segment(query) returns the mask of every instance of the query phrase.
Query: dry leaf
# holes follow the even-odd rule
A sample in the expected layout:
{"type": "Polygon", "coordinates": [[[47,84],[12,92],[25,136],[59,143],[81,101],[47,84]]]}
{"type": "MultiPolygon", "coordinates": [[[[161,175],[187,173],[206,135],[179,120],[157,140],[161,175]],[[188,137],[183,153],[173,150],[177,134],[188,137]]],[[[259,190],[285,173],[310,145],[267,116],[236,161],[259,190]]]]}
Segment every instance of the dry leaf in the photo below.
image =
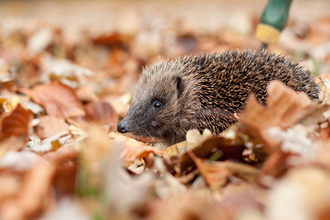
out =
{"type": "Polygon", "coordinates": [[[69,146],[64,146],[55,151],[48,152],[43,155],[42,157],[45,159],[58,166],[60,166],[64,164],[68,161],[76,160],[80,156],[81,150],[77,145],[71,145],[69,146]]]}
{"type": "Polygon", "coordinates": [[[30,90],[28,89],[20,89],[20,91],[26,94],[31,97],[34,101],[44,107],[47,113],[54,116],[61,117],[71,117],[84,116],[85,113],[80,102],[77,97],[75,91],[71,88],[57,81],[53,81],[53,82],[46,84],[39,85],[30,90]]]}
{"type": "Polygon", "coordinates": [[[135,159],[139,158],[143,158],[147,157],[150,153],[155,154],[162,155],[163,153],[162,151],[153,147],[148,146],[144,146],[139,144],[140,145],[131,145],[130,147],[126,147],[122,152],[120,155],[120,159],[121,157],[124,161],[122,165],[126,167],[133,163],[134,163],[135,159]]]}
{"type": "Polygon", "coordinates": [[[126,93],[118,97],[116,96],[109,96],[104,98],[104,101],[108,102],[115,110],[120,117],[125,117],[128,111],[130,103],[132,98],[132,94],[128,93],[126,93]]]}
{"type": "Polygon", "coordinates": [[[156,182],[155,186],[155,190],[158,196],[162,198],[163,199],[167,199],[173,196],[183,195],[186,191],[187,189],[178,179],[174,177],[169,173],[167,171],[165,166],[163,162],[160,158],[155,158],[155,166],[162,174],[162,176],[159,181],[156,182]]]}
{"type": "Polygon", "coordinates": [[[21,177],[19,177],[10,173],[2,173],[0,176],[0,184],[3,186],[7,186],[5,187],[1,187],[0,190],[0,201],[4,202],[7,199],[16,196],[21,188],[22,183],[21,181],[21,177]]]}
{"type": "Polygon", "coordinates": [[[251,131],[265,143],[269,152],[278,148],[279,144],[272,139],[268,134],[268,128],[277,126],[285,130],[296,123],[315,110],[317,106],[317,103],[311,101],[306,94],[299,92],[297,93],[293,90],[287,87],[279,81],[271,81],[267,88],[268,95],[267,104],[267,109],[260,105],[254,96],[250,94],[244,111],[240,115],[240,122],[244,125],[251,129],[251,131]]]}
{"type": "Polygon", "coordinates": [[[330,81],[326,78],[324,78],[324,79],[320,81],[320,86],[319,101],[323,103],[321,104],[325,104],[329,105],[330,103],[330,81]]]}
{"type": "Polygon", "coordinates": [[[51,59],[46,59],[44,64],[46,69],[44,73],[43,73],[41,77],[43,82],[46,83],[53,79],[60,80],[62,83],[74,88],[78,87],[80,85],[84,85],[86,84],[84,76],[93,77],[94,73],[90,70],[86,68],[74,64],[69,60],[61,59],[57,59],[49,58],[51,59]]]}
{"type": "Polygon", "coordinates": [[[40,143],[36,143],[29,146],[25,149],[30,150],[36,152],[42,153],[47,152],[52,150],[56,150],[65,144],[72,136],[68,131],[63,131],[65,132],[61,132],[47,138],[43,139],[40,143]]]}
{"type": "Polygon", "coordinates": [[[272,127],[268,128],[268,135],[274,139],[276,141],[281,143],[281,150],[286,153],[289,153],[301,155],[302,158],[308,159],[312,159],[315,157],[316,151],[316,147],[313,142],[312,139],[308,138],[308,133],[304,126],[297,124],[299,125],[296,125],[292,128],[287,129],[287,131],[283,131],[281,128],[277,127],[272,127]]]}
{"type": "Polygon", "coordinates": [[[19,137],[11,136],[11,137],[0,140],[0,160],[6,152],[11,151],[16,151],[20,150],[25,146],[26,142],[26,138],[24,137],[19,137]]]}
{"type": "Polygon", "coordinates": [[[1,219],[30,219],[44,212],[49,209],[54,202],[54,198],[51,190],[52,186],[51,185],[52,179],[55,172],[55,167],[48,163],[43,162],[39,162],[33,169],[29,171],[24,180],[23,186],[19,193],[17,197],[4,203],[0,208],[0,215],[1,219]]]}
{"type": "Polygon", "coordinates": [[[185,141],[178,143],[171,146],[167,147],[163,149],[159,147],[157,147],[157,145],[154,146],[158,148],[158,149],[162,149],[166,154],[168,156],[177,156],[187,151],[187,142],[185,141]]]}
{"type": "Polygon", "coordinates": [[[89,174],[91,178],[91,182],[96,185],[99,185],[103,183],[103,175],[105,175],[104,165],[109,159],[113,153],[113,151],[116,146],[116,139],[109,137],[106,132],[99,127],[95,126],[91,126],[87,131],[88,136],[84,141],[84,149],[82,157],[83,158],[83,162],[86,167],[89,174]]]}
{"type": "Polygon", "coordinates": [[[29,132],[30,126],[30,122],[32,121],[33,117],[33,113],[30,111],[25,109],[19,104],[18,104],[14,111],[12,111],[9,115],[4,117],[1,122],[1,131],[3,136],[8,137],[13,135],[16,136],[27,136],[29,132]]]}
{"type": "Polygon", "coordinates": [[[92,88],[92,87],[87,85],[76,89],[76,93],[80,101],[85,102],[98,102],[99,100],[92,88]]]}
{"type": "Polygon", "coordinates": [[[92,102],[86,105],[85,106],[86,118],[87,120],[99,123],[102,125],[110,125],[110,131],[116,131],[117,129],[117,125],[119,122],[119,117],[114,110],[109,104],[105,102],[101,102],[95,103],[92,102]]]}
{"type": "MultiPolygon", "coordinates": [[[[242,153],[245,148],[246,150],[245,144],[241,140],[237,140],[233,141],[229,139],[226,139],[222,137],[215,137],[210,139],[209,139],[204,142],[198,147],[192,150],[192,151],[196,157],[205,159],[220,160],[222,161],[228,159],[237,159],[242,158],[242,153]],[[211,156],[215,156],[217,158],[211,158],[211,156]]],[[[187,152],[182,155],[180,159],[181,173],[191,170],[195,165],[192,159],[187,152]]]]}
{"type": "Polygon", "coordinates": [[[186,135],[187,145],[187,150],[189,150],[193,149],[199,145],[206,140],[212,137],[212,132],[211,134],[210,130],[206,129],[203,131],[203,134],[199,134],[201,133],[196,129],[192,130],[189,130],[186,135]]]}
{"type": "Polygon", "coordinates": [[[329,200],[328,198],[329,194],[326,190],[328,186],[329,180],[328,175],[321,169],[314,167],[307,167],[303,168],[295,168],[289,171],[285,177],[275,183],[275,185],[267,197],[266,216],[270,219],[309,219],[308,216],[315,216],[318,212],[329,200]]]}
{"type": "Polygon", "coordinates": [[[61,132],[66,131],[69,129],[69,125],[65,122],[64,118],[59,118],[55,116],[49,115],[48,115],[40,118],[40,122],[35,129],[35,133],[41,138],[49,137],[61,132]]]}
{"type": "Polygon", "coordinates": [[[197,167],[201,174],[205,179],[207,183],[211,188],[211,189],[215,190],[225,185],[227,181],[228,176],[232,174],[231,173],[227,168],[219,166],[214,166],[214,164],[212,163],[204,163],[201,159],[196,157],[192,152],[193,151],[187,151],[187,152],[194,161],[197,167]]]}

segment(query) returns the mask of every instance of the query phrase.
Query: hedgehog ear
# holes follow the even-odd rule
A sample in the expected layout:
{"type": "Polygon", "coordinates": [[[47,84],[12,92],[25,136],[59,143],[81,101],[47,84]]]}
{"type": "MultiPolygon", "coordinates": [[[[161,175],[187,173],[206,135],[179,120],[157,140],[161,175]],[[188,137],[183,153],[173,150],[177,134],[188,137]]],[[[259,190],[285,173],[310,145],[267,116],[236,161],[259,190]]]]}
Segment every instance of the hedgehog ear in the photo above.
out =
{"type": "Polygon", "coordinates": [[[178,98],[180,97],[183,92],[184,88],[182,81],[183,80],[179,77],[175,77],[174,80],[175,81],[178,92],[178,98]]]}

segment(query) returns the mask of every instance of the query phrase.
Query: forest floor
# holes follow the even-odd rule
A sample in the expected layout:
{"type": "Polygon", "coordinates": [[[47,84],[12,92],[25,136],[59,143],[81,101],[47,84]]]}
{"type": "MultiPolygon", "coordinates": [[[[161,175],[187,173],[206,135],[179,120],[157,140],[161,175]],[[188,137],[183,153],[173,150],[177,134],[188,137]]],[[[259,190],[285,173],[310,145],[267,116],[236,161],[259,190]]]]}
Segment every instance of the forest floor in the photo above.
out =
{"type": "Polygon", "coordinates": [[[143,68],[163,59],[207,52],[222,52],[228,50],[260,50],[261,44],[253,35],[266,2],[261,0],[205,1],[172,0],[166,1],[0,1],[0,186],[0,219],[43,219],[205,219],[274,220],[281,219],[324,220],[330,217],[330,132],[329,120],[330,90],[330,1],[322,0],[315,1],[299,0],[293,1],[288,24],[277,43],[268,47],[269,52],[289,57],[311,72],[320,86],[319,102],[310,100],[305,94],[295,92],[278,82],[269,83],[267,109],[260,105],[252,94],[245,109],[238,117],[238,122],[219,137],[213,137],[207,129],[202,135],[195,129],[187,133],[187,140],[164,149],[155,148],[151,138],[141,142],[116,132],[117,125],[127,113],[135,87],[143,68]]]}

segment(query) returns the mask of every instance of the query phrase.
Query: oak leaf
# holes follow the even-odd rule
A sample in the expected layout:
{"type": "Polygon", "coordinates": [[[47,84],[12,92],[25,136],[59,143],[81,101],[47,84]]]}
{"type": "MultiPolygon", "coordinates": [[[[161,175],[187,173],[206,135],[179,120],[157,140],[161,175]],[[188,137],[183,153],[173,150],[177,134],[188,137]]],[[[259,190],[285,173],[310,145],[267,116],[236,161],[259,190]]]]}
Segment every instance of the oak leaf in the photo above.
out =
{"type": "Polygon", "coordinates": [[[284,130],[290,127],[314,111],[317,107],[317,103],[310,100],[306,94],[302,92],[296,92],[292,89],[287,87],[282,83],[278,81],[271,81],[267,88],[268,97],[267,102],[267,108],[263,107],[256,99],[254,95],[250,94],[244,111],[240,115],[240,122],[256,135],[266,146],[269,151],[279,148],[279,143],[273,140],[268,134],[268,129],[271,127],[279,127],[284,130]]]}

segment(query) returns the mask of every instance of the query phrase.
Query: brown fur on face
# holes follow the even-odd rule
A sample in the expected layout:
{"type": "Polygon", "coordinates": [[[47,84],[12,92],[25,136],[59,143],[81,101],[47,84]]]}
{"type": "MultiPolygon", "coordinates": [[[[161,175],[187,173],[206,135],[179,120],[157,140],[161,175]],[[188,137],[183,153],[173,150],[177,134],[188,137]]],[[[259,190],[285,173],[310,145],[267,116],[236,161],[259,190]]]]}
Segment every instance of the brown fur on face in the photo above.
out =
{"type": "Polygon", "coordinates": [[[266,104],[266,87],[271,80],[277,79],[297,91],[304,91],[313,99],[317,99],[318,89],[309,71],[302,70],[298,64],[292,63],[286,58],[265,52],[239,51],[230,51],[219,54],[201,54],[197,56],[188,56],[171,61],[167,60],[158,63],[144,70],[137,85],[128,114],[123,121],[129,125],[129,131],[136,135],[164,138],[169,145],[186,139],[185,135],[188,130],[196,128],[201,131],[207,128],[215,135],[220,133],[236,122],[234,113],[238,113],[243,109],[247,97],[250,92],[254,92],[261,103],[266,104]],[[154,108],[155,101],[161,102],[163,106],[159,109],[154,108]]]}

